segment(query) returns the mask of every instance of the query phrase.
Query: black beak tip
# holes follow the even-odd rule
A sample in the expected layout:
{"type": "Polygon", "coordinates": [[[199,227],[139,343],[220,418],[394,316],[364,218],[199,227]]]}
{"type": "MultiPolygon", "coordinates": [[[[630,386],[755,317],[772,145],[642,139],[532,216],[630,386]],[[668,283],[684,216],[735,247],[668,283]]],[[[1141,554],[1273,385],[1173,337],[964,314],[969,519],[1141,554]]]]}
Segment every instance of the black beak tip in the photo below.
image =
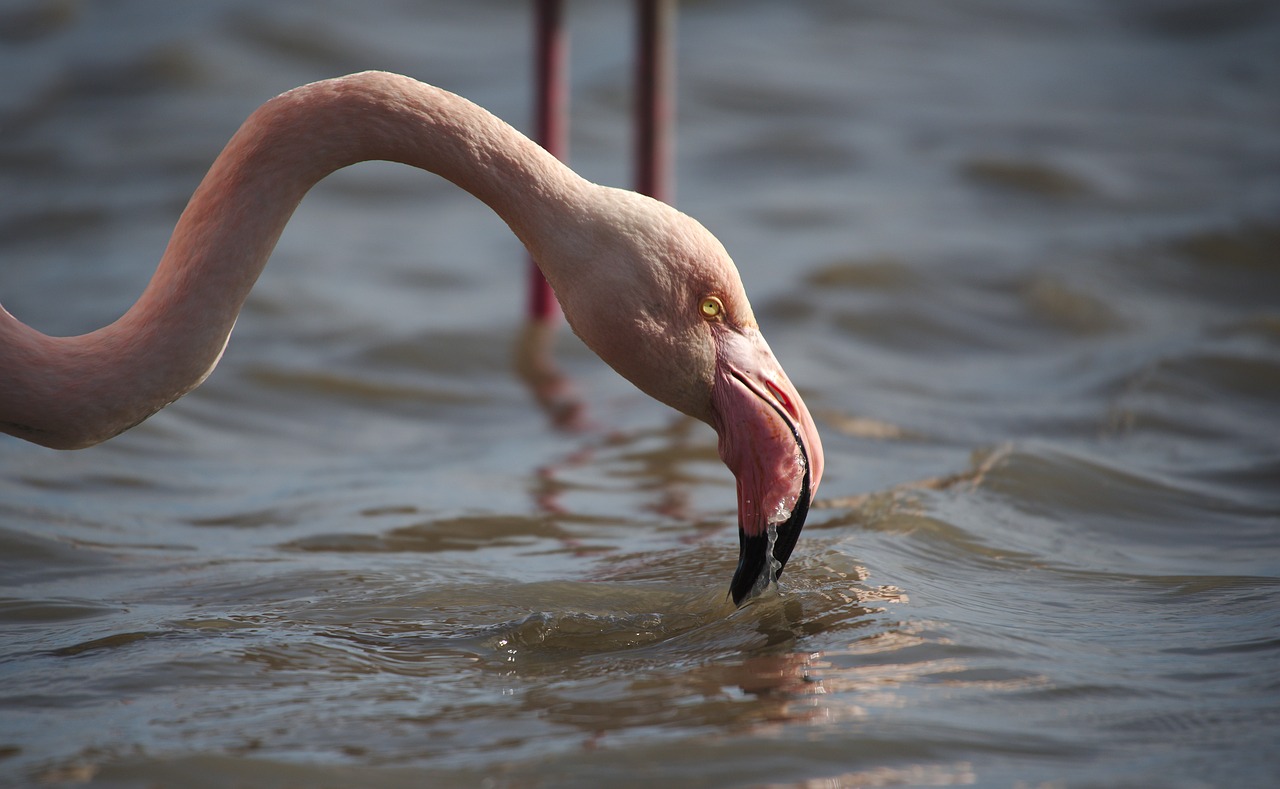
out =
{"type": "Polygon", "coordinates": [[[772,559],[777,562],[775,574],[770,567],[770,539],[767,531],[750,537],[739,527],[740,551],[739,562],[730,584],[730,593],[735,605],[740,606],[748,599],[757,595],[780,576],[797,542],[806,519],[810,504],[811,491],[807,472],[802,482],[800,495],[790,516],[785,522],[776,526],[776,537],[773,541],[772,559]]]}
{"type": "Polygon", "coordinates": [[[740,607],[746,599],[763,590],[769,581],[768,564],[768,534],[749,536],[739,529],[740,549],[739,561],[730,586],[730,592],[735,605],[740,607]]]}
{"type": "Polygon", "coordinates": [[[770,536],[767,530],[753,536],[748,536],[739,522],[740,550],[739,562],[731,582],[730,593],[736,606],[763,591],[780,576],[796,544],[805,522],[811,501],[811,475],[808,452],[796,423],[774,400],[764,399],[774,409],[793,434],[803,462],[804,469],[800,493],[787,521],[777,525],[772,547],[772,559],[776,561],[776,573],[769,560],[770,536]]]}

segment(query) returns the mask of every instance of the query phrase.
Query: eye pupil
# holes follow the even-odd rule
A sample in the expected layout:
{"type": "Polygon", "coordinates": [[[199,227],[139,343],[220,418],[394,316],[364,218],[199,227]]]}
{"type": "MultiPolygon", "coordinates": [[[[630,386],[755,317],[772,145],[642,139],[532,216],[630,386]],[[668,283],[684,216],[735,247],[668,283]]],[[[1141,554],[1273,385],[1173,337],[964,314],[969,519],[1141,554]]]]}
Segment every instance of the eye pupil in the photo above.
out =
{"type": "Polygon", "coordinates": [[[708,296],[703,299],[700,305],[700,309],[705,318],[715,318],[720,316],[723,311],[723,304],[720,299],[714,296],[708,296]]]}

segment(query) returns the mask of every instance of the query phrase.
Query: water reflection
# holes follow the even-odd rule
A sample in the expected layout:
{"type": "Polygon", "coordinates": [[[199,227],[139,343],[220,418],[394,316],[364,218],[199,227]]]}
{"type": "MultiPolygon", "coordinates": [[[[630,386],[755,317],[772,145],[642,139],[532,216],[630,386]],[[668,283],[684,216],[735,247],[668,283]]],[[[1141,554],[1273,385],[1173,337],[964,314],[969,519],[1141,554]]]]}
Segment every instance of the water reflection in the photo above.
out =
{"type": "Polygon", "coordinates": [[[555,361],[553,350],[557,326],[555,322],[544,320],[529,320],[523,326],[514,347],[513,360],[515,371],[554,427],[574,432],[589,427],[585,403],[578,388],[555,361]]]}
{"type": "Polygon", "coordinates": [[[539,511],[572,522],[587,522],[579,509],[565,503],[573,495],[625,491],[639,510],[656,515],[663,524],[682,524],[691,528],[680,539],[687,543],[701,542],[735,525],[732,511],[720,512],[710,508],[714,503],[699,503],[693,499],[693,490],[708,481],[709,476],[699,470],[708,464],[722,483],[731,485],[732,477],[719,460],[710,429],[690,418],[678,416],[659,428],[628,430],[590,428],[585,441],[551,463],[538,467],[531,493],[539,511]]]}

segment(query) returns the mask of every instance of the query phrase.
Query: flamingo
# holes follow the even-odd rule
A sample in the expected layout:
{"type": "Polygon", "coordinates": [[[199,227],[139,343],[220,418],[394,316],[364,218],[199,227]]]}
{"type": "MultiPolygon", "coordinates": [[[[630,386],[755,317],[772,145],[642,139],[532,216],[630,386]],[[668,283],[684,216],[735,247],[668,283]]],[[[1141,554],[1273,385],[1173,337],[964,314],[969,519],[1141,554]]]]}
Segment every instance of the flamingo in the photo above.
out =
{"type": "Polygon", "coordinates": [[[277,96],[253,112],[218,156],[181,215],[156,271],[138,300],[113,324],[77,337],[50,337],[22,323],[0,306],[0,431],[49,447],[67,449],[93,446],[134,426],[205,381],[223,353],[239,312],[293,211],[310,188],[333,171],[366,160],[393,160],[435,173],[469,192],[497,213],[526,247],[550,283],[570,327],[597,355],[647,395],[716,429],[720,457],[736,477],[740,552],[729,595],[740,605],[773,582],[792,552],[824,470],[822,446],[810,413],[760,333],[737,270],[721,243],[699,223],[666,204],[633,192],[590,183],[505,122],[460,96],[401,75],[366,72],[304,85],[277,96]]]}

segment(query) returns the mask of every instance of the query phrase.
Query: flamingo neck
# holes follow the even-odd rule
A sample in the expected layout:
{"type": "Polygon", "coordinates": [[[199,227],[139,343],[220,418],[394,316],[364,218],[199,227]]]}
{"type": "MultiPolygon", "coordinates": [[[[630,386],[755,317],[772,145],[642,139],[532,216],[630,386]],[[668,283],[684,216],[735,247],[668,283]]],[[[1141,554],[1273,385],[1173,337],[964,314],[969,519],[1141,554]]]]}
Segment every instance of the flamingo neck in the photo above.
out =
{"type": "Polygon", "coordinates": [[[135,425],[200,384],[218,362],[242,306],[297,205],[312,186],[337,169],[366,160],[392,160],[437,173],[470,192],[499,213],[555,282],[557,233],[550,233],[581,211],[583,193],[592,187],[516,130],[478,106],[448,92],[397,75],[369,72],[300,87],[268,102],[250,116],[221,153],[185,208],[156,272],[139,300],[115,323],[85,335],[55,339],[30,328],[0,308],[0,430],[53,448],[77,448],[99,443],[135,425]]]}

